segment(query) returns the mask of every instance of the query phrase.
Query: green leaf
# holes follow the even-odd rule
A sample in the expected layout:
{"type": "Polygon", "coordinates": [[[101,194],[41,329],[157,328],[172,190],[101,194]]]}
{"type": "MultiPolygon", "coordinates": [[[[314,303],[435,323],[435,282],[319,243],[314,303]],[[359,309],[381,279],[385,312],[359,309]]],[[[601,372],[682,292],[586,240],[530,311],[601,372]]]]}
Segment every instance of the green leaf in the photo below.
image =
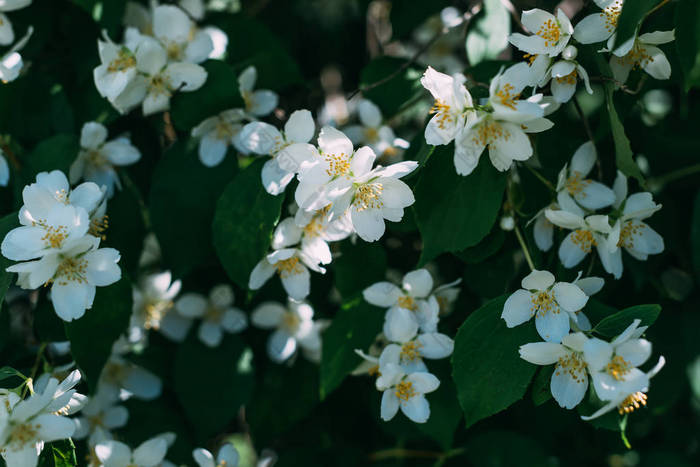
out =
{"type": "Polygon", "coordinates": [[[129,181],[125,180],[123,189],[115,193],[114,197],[110,199],[107,205],[107,210],[109,226],[105,233],[106,239],[100,246],[116,248],[121,255],[120,266],[131,274],[136,274],[143,246],[144,239],[146,232],[142,211],[145,207],[135,185],[129,181]]]}
{"type": "Polygon", "coordinates": [[[635,35],[636,30],[648,12],[663,0],[633,0],[624,2],[621,14],[619,15],[616,32],[615,44],[612,49],[616,48],[635,35]]]}
{"type": "Polygon", "coordinates": [[[65,323],[66,335],[71,343],[71,353],[79,368],[83,371],[91,391],[94,392],[102,369],[112,352],[113,344],[127,328],[132,311],[132,291],[130,281],[124,276],[116,283],[106,287],[98,287],[96,293],[92,308],[86,311],[84,315],[77,320],[65,323]]]}
{"type": "Polygon", "coordinates": [[[466,51],[468,60],[471,66],[474,66],[485,60],[495,60],[508,45],[508,37],[511,32],[511,22],[509,13],[502,0],[484,0],[482,12],[472,22],[466,37],[466,51]]]}
{"type": "Polygon", "coordinates": [[[344,300],[347,300],[359,293],[365,288],[384,279],[386,268],[386,250],[382,245],[375,243],[358,242],[354,243],[349,239],[340,244],[340,256],[333,261],[334,283],[344,300]]]}
{"type": "Polygon", "coordinates": [[[71,439],[67,439],[65,440],[60,440],[47,443],[42,451],[38,464],[39,467],[74,467],[78,465],[75,451],[75,447],[71,439]]]}
{"type": "Polygon", "coordinates": [[[695,197],[690,228],[691,250],[691,259],[697,282],[700,283],[700,190],[695,197]]]}
{"type": "Polygon", "coordinates": [[[428,20],[430,16],[434,15],[444,8],[450,5],[450,1],[444,0],[421,1],[409,0],[393,0],[391,4],[390,19],[394,38],[402,38],[413,33],[416,28],[428,20]]]}
{"type": "Polygon", "coordinates": [[[615,308],[601,302],[594,298],[590,298],[587,303],[583,310],[584,314],[588,317],[591,323],[598,323],[604,319],[613,315],[619,311],[615,308]]]}
{"type": "Polygon", "coordinates": [[[692,87],[700,85],[700,3],[696,0],[680,0],[676,5],[675,28],[676,39],[675,42],[678,53],[680,63],[683,71],[685,92],[688,92],[692,87]]]}
{"type": "Polygon", "coordinates": [[[534,379],[531,392],[533,403],[537,406],[542,405],[552,398],[551,389],[550,390],[551,379],[554,369],[554,365],[541,367],[534,379]]]}
{"type": "MultiPolygon", "coordinates": [[[[3,303],[5,295],[15,276],[15,274],[6,271],[6,268],[13,264],[13,261],[9,260],[2,255],[0,255],[0,303],[3,303]]],[[[14,228],[19,227],[18,217],[17,213],[11,213],[0,219],[0,242],[4,239],[8,232],[14,228]]]]}
{"type": "Polygon", "coordinates": [[[416,218],[424,245],[420,263],[424,264],[444,251],[456,252],[477,244],[488,234],[495,222],[499,213],[505,187],[506,175],[495,170],[485,154],[473,173],[467,176],[457,175],[453,162],[453,145],[437,148],[426,165],[414,191],[416,200],[415,207],[416,218]]]}
{"type": "Polygon", "coordinates": [[[247,288],[250,272],[268,251],[274,227],[278,221],[284,196],[273,196],[267,193],[262,184],[260,174],[264,161],[259,159],[237,175],[226,187],[217,203],[213,223],[213,243],[217,254],[229,277],[242,288],[247,288]]]}
{"type": "Polygon", "coordinates": [[[640,170],[633,157],[634,155],[628,137],[626,136],[624,126],[620,120],[614,105],[613,95],[614,95],[614,84],[606,81],[605,86],[606,106],[610,120],[615,149],[617,168],[627,176],[636,178],[643,186],[645,183],[644,178],[640,170]]]}
{"type": "Polygon", "coordinates": [[[651,304],[647,305],[639,305],[627,308],[611,316],[605,318],[596,325],[593,331],[607,337],[615,337],[625,330],[636,318],[641,320],[641,326],[650,326],[656,321],[661,311],[661,306],[656,304],[651,304]]]}
{"type": "Polygon", "coordinates": [[[4,366],[0,368],[0,381],[2,381],[6,379],[14,377],[18,377],[22,379],[23,380],[27,378],[21,373],[17,370],[11,367],[7,366],[4,366]]]}
{"type": "Polygon", "coordinates": [[[501,248],[505,240],[505,234],[503,230],[497,226],[481,241],[476,245],[454,253],[459,258],[467,264],[476,264],[481,262],[498,252],[501,248]]]}
{"type": "Polygon", "coordinates": [[[520,346],[526,343],[539,341],[532,322],[508,329],[501,315],[506,299],[505,295],[488,302],[470,315],[460,328],[455,339],[455,348],[452,356],[453,378],[456,385],[459,401],[465,416],[466,427],[505,409],[523,397],[537,368],[537,367],[521,359],[518,351],[520,346]]]}
{"type": "Polygon", "coordinates": [[[172,100],[171,113],[174,125],[180,130],[189,130],[204,120],[226,110],[244,106],[243,100],[239,91],[237,77],[230,65],[218,60],[208,60],[203,65],[208,74],[205,84],[197,91],[176,93],[172,100]]]}
{"type": "Polygon", "coordinates": [[[34,310],[34,318],[33,322],[35,331],[37,336],[41,342],[61,342],[67,340],[64,323],[54,311],[53,305],[45,294],[39,298],[39,302],[34,310]]]}
{"type": "Polygon", "coordinates": [[[371,305],[359,298],[353,306],[343,307],[334,317],[329,328],[322,333],[323,346],[322,358],[320,366],[320,398],[324,399],[341,384],[345,377],[353,371],[363,360],[353,350],[358,349],[366,351],[381,331],[385,311],[371,305]]]}
{"type": "Polygon", "coordinates": [[[247,403],[251,395],[254,382],[252,360],[252,352],[243,342],[239,336],[226,336],[218,347],[210,348],[201,343],[195,333],[190,333],[189,338],[177,348],[174,365],[174,389],[185,413],[197,430],[201,438],[205,439],[220,432],[229,422],[235,418],[241,406],[247,403]],[[216,381],[216,386],[225,390],[207,390],[210,381],[216,381]]]}
{"type": "Polygon", "coordinates": [[[39,143],[27,157],[23,171],[25,184],[34,182],[37,173],[44,171],[60,170],[67,175],[71,164],[78,154],[79,150],[79,142],[75,135],[59,134],[39,143]]]}
{"type": "Polygon", "coordinates": [[[546,466],[553,465],[548,455],[539,445],[536,440],[515,432],[496,430],[474,436],[466,444],[466,456],[474,467],[501,467],[524,466],[546,466]]]}
{"type": "Polygon", "coordinates": [[[406,103],[411,101],[420,94],[425,92],[419,81],[423,71],[410,63],[407,59],[386,56],[374,59],[367,66],[363,68],[360,74],[360,89],[366,89],[362,94],[374,103],[381,109],[384,119],[388,119],[400,111],[406,103]],[[370,86],[375,86],[370,89],[366,88],[370,86]],[[391,76],[387,81],[384,81],[391,76]]]}
{"type": "Polygon", "coordinates": [[[427,422],[415,425],[418,430],[433,439],[446,451],[452,446],[455,431],[458,427],[462,414],[458,402],[455,384],[450,378],[450,374],[449,361],[445,360],[431,361],[429,371],[437,376],[440,380],[440,386],[436,391],[427,395],[430,405],[430,416],[427,422]]]}
{"type": "Polygon", "coordinates": [[[211,235],[211,225],[216,201],[237,170],[237,162],[235,158],[227,158],[218,166],[214,168],[205,167],[198,159],[195,142],[190,139],[189,144],[179,141],[165,151],[154,172],[149,202],[152,226],[160,244],[165,264],[172,270],[174,277],[181,277],[207,261],[214,251],[210,241],[211,235]]]}

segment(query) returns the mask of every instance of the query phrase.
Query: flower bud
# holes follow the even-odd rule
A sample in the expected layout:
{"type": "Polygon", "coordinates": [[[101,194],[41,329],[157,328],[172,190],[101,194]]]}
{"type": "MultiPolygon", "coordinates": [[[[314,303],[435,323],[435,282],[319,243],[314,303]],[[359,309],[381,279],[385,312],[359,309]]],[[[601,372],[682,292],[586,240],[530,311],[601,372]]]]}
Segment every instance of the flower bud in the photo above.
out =
{"type": "Polygon", "coordinates": [[[577,56],[578,51],[576,47],[572,45],[568,45],[570,46],[565,47],[563,51],[562,52],[562,57],[566,60],[574,60],[577,56]]]}

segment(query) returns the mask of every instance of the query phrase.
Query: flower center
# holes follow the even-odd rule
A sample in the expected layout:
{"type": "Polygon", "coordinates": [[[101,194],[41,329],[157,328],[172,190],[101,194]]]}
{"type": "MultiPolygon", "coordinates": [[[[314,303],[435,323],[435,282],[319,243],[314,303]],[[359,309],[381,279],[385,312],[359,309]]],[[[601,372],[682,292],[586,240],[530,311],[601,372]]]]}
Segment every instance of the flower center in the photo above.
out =
{"type": "Polygon", "coordinates": [[[377,129],[372,127],[368,127],[364,129],[365,140],[369,143],[376,142],[379,138],[379,133],[377,129]]]}
{"type": "Polygon", "coordinates": [[[477,128],[476,134],[473,138],[474,142],[483,146],[490,146],[496,140],[501,139],[508,140],[511,134],[506,130],[504,130],[502,126],[495,121],[489,120],[484,122],[477,128]]]}
{"type": "Polygon", "coordinates": [[[587,253],[591,252],[592,246],[598,245],[594,237],[592,232],[589,230],[579,229],[575,230],[572,236],[572,242],[580,248],[583,252],[587,253]]]}
{"type": "Polygon", "coordinates": [[[407,401],[416,395],[415,389],[410,381],[401,381],[396,385],[395,390],[395,394],[397,398],[401,401],[405,402],[407,401]]]}
{"type": "Polygon", "coordinates": [[[116,58],[110,62],[107,68],[108,72],[114,73],[115,72],[121,72],[136,66],[136,60],[134,56],[128,50],[124,49],[119,50],[117,58],[116,58]]]}
{"type": "Polygon", "coordinates": [[[585,197],[585,193],[582,191],[591,184],[591,180],[583,179],[583,174],[575,170],[572,175],[566,180],[566,190],[572,195],[580,194],[585,197]]]}
{"type": "Polygon", "coordinates": [[[70,282],[74,282],[86,284],[87,280],[85,276],[88,263],[87,260],[78,258],[67,257],[60,263],[53,278],[48,282],[52,281],[60,285],[66,285],[70,282]]]}
{"type": "Polygon", "coordinates": [[[113,383],[117,383],[124,380],[128,375],[128,371],[125,366],[115,362],[109,362],[105,365],[102,376],[107,382],[113,383]]]}
{"type": "Polygon", "coordinates": [[[317,237],[321,235],[324,229],[321,223],[314,217],[303,229],[304,236],[310,238],[317,237]]]}
{"type": "Polygon", "coordinates": [[[371,184],[366,184],[358,187],[353,204],[359,212],[369,209],[377,209],[383,207],[383,203],[381,199],[381,196],[383,189],[382,183],[373,183],[371,184]]]}
{"type": "Polygon", "coordinates": [[[617,246],[631,249],[634,248],[634,237],[640,235],[645,226],[644,224],[636,224],[631,220],[624,223],[622,227],[620,233],[620,237],[617,246]]]}
{"type": "Polygon", "coordinates": [[[423,345],[417,341],[410,341],[403,344],[401,350],[400,355],[401,361],[414,361],[421,358],[421,354],[420,349],[423,345]]]}
{"type": "Polygon", "coordinates": [[[303,269],[301,264],[299,262],[299,257],[294,256],[287,259],[279,261],[273,265],[282,279],[302,272],[303,269]]]}
{"type": "Polygon", "coordinates": [[[561,373],[561,372],[568,373],[573,380],[577,383],[583,383],[587,380],[586,372],[587,364],[579,353],[571,352],[567,356],[559,358],[555,373],[558,377],[561,373]]]}
{"type": "Polygon", "coordinates": [[[608,32],[612,33],[616,30],[618,23],[619,16],[621,12],[622,6],[622,2],[619,0],[617,0],[614,4],[610,5],[601,12],[600,14],[605,21],[605,27],[608,32]]]}
{"type": "Polygon", "coordinates": [[[328,164],[328,169],[327,167],[326,172],[330,177],[346,176],[350,174],[350,157],[343,153],[338,155],[332,154],[326,154],[325,159],[328,164]]]}
{"type": "Polygon", "coordinates": [[[513,110],[516,110],[515,100],[519,98],[519,94],[514,94],[514,86],[509,83],[505,83],[496,93],[496,99],[500,104],[505,106],[513,110]]]}
{"type": "Polygon", "coordinates": [[[536,35],[541,37],[544,39],[545,47],[554,46],[559,40],[561,33],[557,20],[548,19],[547,21],[543,23],[539,30],[536,33],[536,35]]]}
{"type": "Polygon", "coordinates": [[[639,391],[630,395],[624,399],[622,403],[618,407],[618,411],[620,415],[631,413],[642,406],[646,406],[647,402],[647,397],[645,393],[639,391]]]}
{"type": "Polygon", "coordinates": [[[91,164],[99,167],[105,165],[108,161],[101,151],[97,150],[88,150],[87,153],[86,158],[91,164]]]}
{"type": "Polygon", "coordinates": [[[557,77],[555,78],[558,83],[562,84],[575,85],[577,81],[577,77],[578,75],[576,69],[569,74],[565,76],[557,77]]]}
{"type": "Polygon", "coordinates": [[[99,238],[104,241],[106,237],[105,233],[109,226],[108,214],[98,218],[91,219],[88,234],[92,235],[99,238]]]}
{"type": "Polygon", "coordinates": [[[539,316],[543,316],[550,312],[557,314],[560,312],[559,307],[552,294],[546,291],[542,291],[531,295],[531,314],[539,316]]]}
{"type": "Polygon", "coordinates": [[[215,130],[217,139],[226,140],[230,139],[234,135],[234,131],[231,125],[227,122],[221,119],[220,118],[217,122],[215,130]]]}
{"type": "Polygon", "coordinates": [[[620,381],[624,380],[625,375],[626,375],[630,372],[631,366],[629,362],[624,360],[621,356],[617,355],[612,358],[611,362],[606,365],[606,372],[614,378],[615,380],[620,381]]]}
{"type": "Polygon", "coordinates": [[[40,425],[35,425],[27,423],[23,423],[15,426],[11,430],[7,442],[8,446],[22,447],[26,444],[35,440],[37,436],[40,425]]]}
{"type": "Polygon", "coordinates": [[[203,316],[206,321],[220,322],[223,314],[223,310],[217,306],[209,305],[206,309],[203,316]]]}
{"type": "Polygon", "coordinates": [[[151,78],[148,86],[149,94],[159,95],[162,94],[169,96],[171,95],[169,88],[169,78],[161,73],[156,75],[151,78]]]}
{"type": "Polygon", "coordinates": [[[55,227],[53,226],[43,225],[45,232],[44,236],[40,239],[45,242],[44,243],[47,248],[61,248],[64,241],[68,236],[67,231],[67,227],[63,225],[55,227]]]}
{"type": "Polygon", "coordinates": [[[436,99],[433,106],[428,113],[433,114],[437,115],[438,128],[444,129],[447,124],[454,123],[454,117],[450,113],[450,106],[441,100],[440,99],[436,99]]]}
{"type": "Polygon", "coordinates": [[[654,57],[649,54],[646,48],[641,45],[637,41],[625,57],[615,57],[621,64],[625,64],[633,67],[633,69],[638,69],[645,66],[654,61],[654,57]]]}
{"type": "Polygon", "coordinates": [[[182,47],[178,44],[174,42],[170,42],[167,47],[167,55],[170,60],[178,61],[182,58],[183,54],[182,47]]]}
{"type": "Polygon", "coordinates": [[[150,303],[145,306],[143,311],[144,315],[144,329],[153,329],[158,330],[162,320],[167,313],[173,306],[173,302],[169,300],[164,300],[150,303]]]}
{"type": "Polygon", "coordinates": [[[417,309],[417,306],[414,299],[410,296],[405,295],[407,296],[402,296],[398,298],[397,302],[399,306],[399,307],[407,309],[414,311],[417,309]]]}
{"type": "Polygon", "coordinates": [[[285,328],[291,332],[295,333],[300,323],[300,319],[298,315],[292,312],[286,311],[282,317],[282,321],[285,328]]]}

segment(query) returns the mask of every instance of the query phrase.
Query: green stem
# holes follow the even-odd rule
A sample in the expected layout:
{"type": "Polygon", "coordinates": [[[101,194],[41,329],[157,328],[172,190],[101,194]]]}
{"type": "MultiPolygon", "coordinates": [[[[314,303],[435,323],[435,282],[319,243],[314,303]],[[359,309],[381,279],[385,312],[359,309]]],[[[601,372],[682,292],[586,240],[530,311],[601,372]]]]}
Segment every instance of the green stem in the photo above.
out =
{"type": "Polygon", "coordinates": [[[529,165],[525,164],[525,167],[532,173],[549,189],[554,192],[556,192],[556,189],[552,183],[548,180],[534,168],[529,165]]]}
{"type": "Polygon", "coordinates": [[[535,270],[534,263],[530,255],[529,250],[517,224],[514,226],[514,231],[523,252],[526,260],[531,270],[535,270]]]}
{"type": "Polygon", "coordinates": [[[42,342],[40,346],[29,378],[25,381],[25,385],[22,391],[21,397],[24,398],[28,389],[33,393],[33,389],[30,389],[30,385],[32,385],[38,371],[38,368],[42,358],[47,345],[45,342],[42,342]]]}
{"type": "Polygon", "coordinates": [[[676,170],[655,178],[649,180],[650,184],[656,185],[660,188],[663,188],[668,183],[684,177],[690,175],[700,172],[700,163],[676,170]]]}

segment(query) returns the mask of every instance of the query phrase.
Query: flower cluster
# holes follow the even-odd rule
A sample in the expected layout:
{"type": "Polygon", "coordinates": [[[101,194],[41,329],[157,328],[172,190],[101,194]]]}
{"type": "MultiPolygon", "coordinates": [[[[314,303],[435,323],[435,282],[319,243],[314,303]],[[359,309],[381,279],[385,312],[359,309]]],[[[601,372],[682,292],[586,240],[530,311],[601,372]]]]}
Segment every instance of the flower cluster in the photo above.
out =
{"type": "Polygon", "coordinates": [[[96,287],[106,286],[118,281],[122,275],[118,264],[120,253],[112,248],[99,248],[106,224],[106,210],[105,191],[92,182],[86,182],[71,190],[66,176],[60,171],[38,173],[35,182],[25,187],[22,193],[24,203],[19,212],[20,227],[11,230],[2,241],[1,249],[4,257],[20,262],[7,268],[9,272],[18,272],[17,284],[22,288],[30,290],[45,285],[51,285],[51,298],[55,311],[62,320],[69,321],[79,318],[91,307],[95,296],[96,287]]]}
{"type": "Polygon", "coordinates": [[[376,388],[382,392],[381,418],[386,421],[391,420],[400,409],[408,418],[417,423],[425,423],[430,415],[430,407],[425,395],[436,390],[440,384],[439,378],[429,372],[423,359],[439,359],[451,356],[455,342],[448,336],[438,332],[440,309],[446,309],[449,303],[455,300],[459,291],[454,287],[459,281],[433,289],[433,278],[426,269],[419,269],[405,274],[400,288],[389,282],[379,282],[363,290],[364,299],[373,305],[387,309],[382,332],[378,339],[387,343],[381,350],[374,346],[369,355],[360,350],[355,350],[370,366],[363,366],[367,373],[377,375],[376,388]]]}

